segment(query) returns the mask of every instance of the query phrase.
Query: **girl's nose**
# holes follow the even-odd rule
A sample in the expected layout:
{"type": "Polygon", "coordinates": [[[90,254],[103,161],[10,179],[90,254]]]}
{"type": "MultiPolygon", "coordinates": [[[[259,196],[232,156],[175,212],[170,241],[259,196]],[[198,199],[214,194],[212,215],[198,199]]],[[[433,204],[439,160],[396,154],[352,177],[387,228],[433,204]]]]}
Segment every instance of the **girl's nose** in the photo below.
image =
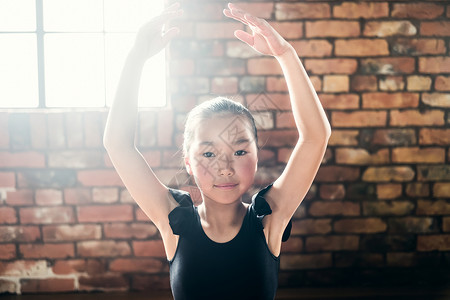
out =
{"type": "Polygon", "coordinates": [[[232,166],[232,160],[225,155],[221,155],[219,158],[218,167],[219,165],[219,174],[222,176],[230,176],[234,175],[234,170],[232,166]]]}

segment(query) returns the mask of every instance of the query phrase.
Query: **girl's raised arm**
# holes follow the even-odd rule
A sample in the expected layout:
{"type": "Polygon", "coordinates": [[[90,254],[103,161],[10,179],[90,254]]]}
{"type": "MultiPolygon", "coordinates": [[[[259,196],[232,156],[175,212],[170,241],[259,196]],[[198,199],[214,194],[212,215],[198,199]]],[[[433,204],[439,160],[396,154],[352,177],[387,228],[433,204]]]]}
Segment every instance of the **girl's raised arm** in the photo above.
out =
{"type": "Polygon", "coordinates": [[[165,33],[162,31],[167,22],[183,14],[176,3],[166,9],[163,13],[150,21],[141,28],[136,36],[135,43],[127,57],[119,82],[115,97],[108,116],[104,136],[104,145],[116,170],[130,193],[141,208],[159,229],[163,239],[168,257],[174,254],[176,246],[176,236],[172,234],[169,224],[168,215],[171,210],[179,204],[170,196],[167,187],[160,182],[135,146],[135,134],[138,111],[138,96],[140,80],[144,64],[150,57],[161,51],[178,32],[178,28],[170,28],[165,33]]]}
{"type": "Polygon", "coordinates": [[[263,219],[265,230],[269,230],[269,246],[275,255],[281,247],[281,235],[292,216],[308,191],[318,170],[327,146],[327,143],[331,133],[331,129],[325,113],[309,78],[294,48],[275,31],[269,23],[246,12],[230,3],[228,9],[224,10],[224,14],[249,26],[252,33],[237,30],[234,35],[260,53],[273,56],[277,59],[283,71],[288,87],[293,114],[299,134],[299,138],[286,166],[280,177],[274,182],[273,186],[266,195],[266,199],[274,212],[263,219]]]}

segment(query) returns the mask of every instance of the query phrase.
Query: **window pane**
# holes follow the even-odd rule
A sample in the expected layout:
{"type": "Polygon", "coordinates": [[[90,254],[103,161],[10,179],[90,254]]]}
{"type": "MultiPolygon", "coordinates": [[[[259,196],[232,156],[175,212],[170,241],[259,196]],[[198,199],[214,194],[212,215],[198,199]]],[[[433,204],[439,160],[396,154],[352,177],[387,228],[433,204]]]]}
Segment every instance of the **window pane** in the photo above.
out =
{"type": "MultiPolygon", "coordinates": [[[[141,79],[139,99],[139,106],[152,107],[160,107],[166,105],[166,84],[165,61],[164,51],[163,51],[156,56],[151,58],[145,65],[141,79]]],[[[106,100],[108,107],[112,103],[122,69],[127,55],[134,41],[135,34],[116,33],[118,34],[106,34],[106,44],[105,48],[106,58],[106,100]]]]}
{"type": "Polygon", "coordinates": [[[50,107],[95,107],[104,106],[105,101],[104,90],[104,51],[103,34],[46,34],[44,39],[45,61],[46,105],[50,107]]]}
{"type": "Polygon", "coordinates": [[[45,31],[68,32],[103,32],[103,0],[43,0],[44,28],[45,31]]]}
{"type": "Polygon", "coordinates": [[[36,31],[36,25],[35,0],[0,0],[0,31],[36,31]]]}
{"type": "Polygon", "coordinates": [[[136,32],[140,26],[153,17],[159,14],[164,9],[164,1],[160,0],[107,0],[105,3],[105,32],[136,32]]]}
{"type": "Polygon", "coordinates": [[[34,34],[0,34],[0,82],[1,86],[0,91],[0,107],[37,107],[39,102],[38,97],[38,82],[37,59],[37,53],[36,38],[34,34]]]}

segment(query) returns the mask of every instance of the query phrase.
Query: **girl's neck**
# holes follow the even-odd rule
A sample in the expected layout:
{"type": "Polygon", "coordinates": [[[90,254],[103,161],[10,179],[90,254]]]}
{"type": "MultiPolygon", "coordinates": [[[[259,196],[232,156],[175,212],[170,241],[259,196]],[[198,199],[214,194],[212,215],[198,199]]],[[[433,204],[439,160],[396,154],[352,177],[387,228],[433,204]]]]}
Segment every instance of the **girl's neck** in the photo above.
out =
{"type": "Polygon", "coordinates": [[[222,230],[226,230],[231,227],[240,227],[242,223],[243,218],[245,215],[247,207],[241,200],[239,200],[229,204],[222,204],[206,198],[204,199],[202,204],[198,206],[198,211],[203,224],[209,228],[218,231],[222,230]]]}

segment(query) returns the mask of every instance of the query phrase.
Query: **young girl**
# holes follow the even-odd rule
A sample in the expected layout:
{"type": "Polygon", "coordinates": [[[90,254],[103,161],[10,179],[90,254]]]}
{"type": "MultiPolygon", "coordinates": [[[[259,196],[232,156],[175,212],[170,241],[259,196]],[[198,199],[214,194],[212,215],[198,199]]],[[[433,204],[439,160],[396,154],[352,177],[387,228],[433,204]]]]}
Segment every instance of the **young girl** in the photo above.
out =
{"type": "Polygon", "coordinates": [[[143,65],[147,59],[164,48],[170,40],[178,34],[179,28],[162,29],[168,22],[182,15],[179,5],[175,4],[141,28],[137,35],[135,43],[127,58],[114,102],[110,110],[105,130],[104,143],[113,164],[132,196],[161,233],[170,267],[171,288],[175,299],[274,299],[276,293],[281,243],[289,237],[291,218],[307,192],[320,165],[330,134],[330,126],[312,85],[295,51],[265,20],[255,17],[231,4],[224,11],[224,15],[243,23],[250,28],[251,34],[240,30],[235,32],[235,36],[260,53],[275,57],[281,66],[288,86],[293,113],[299,134],[299,138],[288,162],[280,177],[254,196],[250,205],[242,202],[242,196],[252,186],[258,162],[257,153],[258,149],[255,123],[249,111],[240,104],[224,98],[219,98],[205,102],[192,110],[186,123],[183,151],[186,170],[194,179],[201,193],[202,203],[195,208],[189,194],[180,190],[170,189],[159,181],[136,148],[134,141],[139,83],[143,65]]]}

